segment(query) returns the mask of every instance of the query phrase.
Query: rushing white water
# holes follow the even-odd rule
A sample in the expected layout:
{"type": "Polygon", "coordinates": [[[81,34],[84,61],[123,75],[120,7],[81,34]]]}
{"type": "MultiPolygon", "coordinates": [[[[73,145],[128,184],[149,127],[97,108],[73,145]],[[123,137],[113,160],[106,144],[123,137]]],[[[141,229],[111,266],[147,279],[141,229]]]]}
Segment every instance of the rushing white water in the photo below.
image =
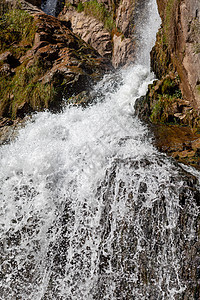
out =
{"type": "Polygon", "coordinates": [[[148,85],[153,79],[153,75],[149,71],[149,63],[146,59],[153,43],[159,22],[155,1],[151,0],[146,14],[150,16],[145,28],[151,28],[151,38],[142,50],[140,63],[120,73],[121,83],[116,90],[112,77],[107,75],[96,87],[96,91],[101,90],[106,98],[85,109],[67,106],[62,114],[39,113],[20,131],[18,139],[13,143],[3,146],[0,150],[1,254],[1,276],[0,291],[1,299],[9,300],[20,299],[26,300],[57,299],[67,300],[86,299],[166,299],[178,299],[187,286],[180,276],[180,269],[184,259],[182,253],[182,244],[195,240],[195,221],[198,215],[198,210],[189,191],[185,201],[189,203],[187,207],[187,220],[183,237],[180,226],[180,215],[184,210],[180,205],[180,193],[185,185],[181,171],[166,157],[158,153],[152,145],[146,128],[133,114],[133,105],[136,98],[145,94],[148,85]]]}
{"type": "Polygon", "coordinates": [[[44,0],[41,7],[44,12],[49,15],[55,16],[56,14],[56,10],[57,2],[59,1],[55,0],[46,0],[45,2],[44,0]]]}

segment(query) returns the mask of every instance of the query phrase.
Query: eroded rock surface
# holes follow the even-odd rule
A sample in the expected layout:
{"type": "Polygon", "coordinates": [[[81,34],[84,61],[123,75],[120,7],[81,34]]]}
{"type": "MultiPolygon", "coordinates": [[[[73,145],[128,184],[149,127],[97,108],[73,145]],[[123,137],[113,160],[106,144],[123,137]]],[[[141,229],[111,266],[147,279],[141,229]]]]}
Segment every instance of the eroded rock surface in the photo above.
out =
{"type": "Polygon", "coordinates": [[[93,48],[97,50],[100,55],[106,57],[111,58],[112,53],[112,49],[111,36],[110,32],[104,28],[104,24],[96,19],[90,16],[86,16],[83,11],[79,13],[72,7],[68,8],[70,9],[65,9],[60,16],[60,18],[69,22],[71,22],[71,27],[74,33],[78,34],[84,41],[90,44],[93,48]]]}
{"type": "Polygon", "coordinates": [[[189,0],[180,1],[176,0],[166,1],[168,0],[163,1],[157,0],[160,15],[162,19],[162,26],[158,35],[156,44],[151,53],[152,64],[152,68],[156,75],[160,79],[171,71],[177,74],[180,78],[180,88],[184,99],[190,102],[193,108],[198,110],[200,106],[200,46],[199,42],[200,38],[200,2],[195,0],[187,1],[189,0]]]}
{"type": "Polygon", "coordinates": [[[137,39],[135,29],[135,25],[143,19],[144,15],[143,15],[145,6],[148,1],[124,1],[126,0],[116,1],[111,0],[107,1],[103,0],[99,0],[98,3],[102,4],[107,13],[107,14],[104,20],[94,14],[93,9],[89,10],[89,16],[87,11],[84,10],[84,3],[89,1],[82,1],[82,11],[79,11],[79,1],[74,1],[66,0],[66,6],[59,16],[60,19],[71,22],[71,28],[73,32],[79,35],[82,39],[88,43],[98,51],[98,53],[104,57],[110,58],[112,65],[116,68],[128,65],[135,60],[135,52],[137,44],[137,39]],[[110,28],[106,28],[106,18],[110,18],[109,20],[112,24],[110,28]]]}
{"type": "MultiPolygon", "coordinates": [[[[35,26],[35,34],[32,46],[28,46],[25,54],[17,57],[14,53],[12,48],[2,53],[0,57],[1,65],[0,71],[4,79],[8,86],[14,80],[23,76],[23,82],[20,83],[21,89],[22,96],[20,101],[18,93],[5,85],[5,91],[3,95],[4,101],[1,102],[0,112],[2,117],[14,117],[18,116],[23,117],[28,111],[40,110],[45,108],[58,107],[62,101],[63,97],[67,98],[89,88],[97,80],[107,71],[112,69],[109,62],[103,58],[93,49],[67,28],[67,24],[53,17],[37,11],[33,15],[33,26],[35,26]],[[43,91],[43,96],[47,90],[45,98],[36,101],[32,99],[32,95],[35,95],[35,88],[40,86],[43,91]],[[31,85],[29,91],[27,91],[29,84],[31,85]]],[[[29,3],[27,9],[29,13],[29,3]]],[[[37,89],[37,94],[40,93],[37,89]]]]}

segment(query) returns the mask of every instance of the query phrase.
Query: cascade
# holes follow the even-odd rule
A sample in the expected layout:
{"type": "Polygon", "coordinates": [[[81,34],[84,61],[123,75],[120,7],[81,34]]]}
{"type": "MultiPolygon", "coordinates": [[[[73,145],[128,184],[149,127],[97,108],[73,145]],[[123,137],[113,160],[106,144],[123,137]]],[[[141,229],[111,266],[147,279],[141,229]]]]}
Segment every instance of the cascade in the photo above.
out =
{"type": "Polygon", "coordinates": [[[189,168],[185,170],[171,159],[157,151],[152,144],[150,131],[134,115],[134,103],[136,99],[145,94],[149,83],[155,79],[149,68],[149,53],[153,44],[160,23],[155,0],[150,0],[146,12],[145,23],[140,25],[140,35],[145,42],[138,52],[137,62],[132,66],[115,74],[107,75],[93,88],[98,96],[94,104],[86,108],[67,106],[62,113],[56,114],[46,112],[36,113],[21,131],[15,141],[0,148],[0,240],[1,246],[0,283],[1,299],[44,300],[83,300],[160,299],[166,300],[181,299],[198,299],[198,236],[199,212],[198,205],[200,173],[189,168]]]}
{"type": "Polygon", "coordinates": [[[58,2],[57,0],[45,0],[47,1],[43,1],[41,7],[44,12],[49,15],[55,16],[56,14],[57,1],[58,2]]]}

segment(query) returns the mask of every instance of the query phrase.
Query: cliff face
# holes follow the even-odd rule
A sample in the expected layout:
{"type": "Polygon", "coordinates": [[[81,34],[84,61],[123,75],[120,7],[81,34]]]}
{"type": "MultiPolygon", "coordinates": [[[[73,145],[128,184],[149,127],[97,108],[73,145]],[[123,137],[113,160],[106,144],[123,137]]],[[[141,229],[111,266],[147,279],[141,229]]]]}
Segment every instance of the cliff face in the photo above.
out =
{"type": "MultiPolygon", "coordinates": [[[[172,64],[180,77],[180,85],[183,96],[185,99],[189,100],[193,107],[198,108],[200,107],[200,39],[200,2],[197,0],[164,0],[166,1],[157,0],[160,15],[162,19],[162,27],[161,29],[165,46],[169,52],[172,64]]],[[[157,52],[157,49],[152,50],[157,52]]]]}
{"type": "Polygon", "coordinates": [[[129,64],[135,60],[135,50],[137,42],[135,32],[135,26],[143,12],[146,4],[149,1],[129,0],[120,0],[122,1],[114,0],[99,0],[85,1],[67,0],[65,7],[59,17],[61,19],[70,22],[72,31],[77,34],[85,41],[97,50],[101,55],[110,59],[115,68],[129,64]]]}
{"type": "Polygon", "coordinates": [[[187,161],[195,165],[199,165],[200,157],[199,158],[200,140],[198,133],[200,128],[200,1],[196,0],[157,0],[158,7],[162,22],[161,27],[157,35],[156,43],[151,52],[151,66],[158,79],[149,87],[147,95],[136,101],[136,113],[143,119],[152,123],[156,124],[155,133],[159,149],[164,151],[183,162],[187,161]],[[164,125],[171,125],[168,128],[164,125]],[[189,128],[181,127],[188,126],[189,128]]]}
{"type": "MultiPolygon", "coordinates": [[[[156,87],[156,94],[150,87],[149,98],[149,103],[150,115],[154,114],[154,120],[168,122],[164,115],[155,114],[155,106],[159,107],[158,96],[163,97],[163,93],[169,98],[168,96],[173,96],[171,103],[171,122],[176,122],[194,127],[199,127],[200,125],[199,113],[200,105],[200,20],[200,2],[197,0],[164,0],[166,1],[157,0],[159,11],[162,21],[162,25],[157,35],[157,41],[151,53],[151,66],[157,77],[161,81],[156,84],[163,91],[158,93],[158,89],[156,87]],[[166,80],[168,77],[168,90],[173,88],[173,84],[177,86],[176,93],[172,94],[168,93],[166,89],[166,80]]],[[[165,111],[167,101],[162,101],[162,111],[165,111]]]]}

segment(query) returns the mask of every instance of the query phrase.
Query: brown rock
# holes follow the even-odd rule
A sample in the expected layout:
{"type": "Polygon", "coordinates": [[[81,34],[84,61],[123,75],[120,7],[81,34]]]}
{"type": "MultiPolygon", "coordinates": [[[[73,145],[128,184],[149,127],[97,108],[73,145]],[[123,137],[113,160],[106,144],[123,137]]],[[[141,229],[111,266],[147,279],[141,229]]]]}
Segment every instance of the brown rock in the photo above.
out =
{"type": "MultiPolygon", "coordinates": [[[[70,22],[72,31],[77,34],[85,41],[97,50],[100,55],[110,59],[115,68],[128,65],[135,60],[135,49],[136,39],[135,27],[136,23],[143,21],[144,14],[144,9],[148,1],[130,0],[115,1],[111,0],[98,0],[99,3],[103,3],[106,9],[114,16],[112,20],[116,23],[114,28],[111,33],[104,27],[104,24],[93,17],[85,15],[84,11],[80,13],[78,13],[75,7],[78,5],[79,1],[70,1],[66,1],[74,6],[66,7],[59,16],[60,19],[70,22]]],[[[86,0],[81,2],[83,3],[88,1],[86,0]]]]}
{"type": "Polygon", "coordinates": [[[12,72],[11,69],[10,65],[6,63],[4,63],[0,68],[0,76],[10,76],[12,72]]]}
{"type": "MultiPolygon", "coordinates": [[[[68,29],[63,23],[56,18],[42,13],[36,13],[34,17],[36,32],[33,46],[24,56],[20,58],[18,62],[21,66],[15,71],[20,73],[20,84],[19,89],[21,89],[20,95],[13,91],[7,91],[5,98],[0,107],[1,116],[18,116],[22,118],[27,114],[36,110],[42,110],[45,108],[51,108],[56,111],[61,106],[63,97],[67,98],[89,89],[91,85],[101,78],[105,72],[111,70],[112,68],[108,60],[100,56],[96,51],[68,29]],[[45,94],[42,92],[44,88],[45,94]],[[14,95],[11,98],[10,94],[14,95]]],[[[13,70],[10,64],[4,63],[0,70],[2,76],[4,74],[10,75],[13,70]]],[[[0,56],[2,62],[11,61],[12,56],[10,52],[6,52],[0,56]]]]}
{"type": "Polygon", "coordinates": [[[85,16],[84,12],[78,13],[74,8],[70,8],[60,16],[61,19],[66,21],[70,21],[71,23],[71,28],[74,33],[79,35],[84,41],[90,44],[93,48],[97,50],[100,55],[104,57],[111,58],[112,53],[112,49],[111,36],[110,32],[104,28],[104,24],[100,22],[96,19],[90,16],[85,16]]]}
{"type": "Polygon", "coordinates": [[[154,125],[150,127],[153,129],[154,136],[155,138],[154,143],[159,150],[166,153],[176,159],[182,163],[190,164],[200,170],[200,134],[194,132],[189,128],[185,127],[181,127],[173,125],[169,126],[163,125],[154,125]]]}
{"type": "Polygon", "coordinates": [[[118,35],[114,35],[113,38],[113,50],[112,63],[115,68],[123,66],[129,64],[134,61],[135,58],[134,53],[135,51],[132,39],[128,38],[124,38],[123,35],[117,36],[118,35]]]}
{"type": "Polygon", "coordinates": [[[42,1],[40,0],[27,0],[27,2],[31,3],[33,5],[38,7],[39,9],[41,7],[42,1]]]}
{"type": "MultiPolygon", "coordinates": [[[[176,0],[170,1],[171,5],[165,0],[157,0],[160,15],[163,23],[161,33],[167,37],[167,49],[163,49],[165,53],[168,51],[170,55],[164,60],[169,60],[170,58],[173,67],[177,71],[181,81],[180,85],[184,99],[187,99],[194,108],[200,108],[200,32],[200,2],[197,0],[186,0],[180,1],[176,0]],[[171,17],[169,19],[169,13],[171,17]]],[[[160,62],[154,54],[152,57],[159,67],[160,62]]],[[[161,48],[157,46],[157,55],[161,48]]],[[[161,62],[163,62],[163,58],[161,62]]]]}

